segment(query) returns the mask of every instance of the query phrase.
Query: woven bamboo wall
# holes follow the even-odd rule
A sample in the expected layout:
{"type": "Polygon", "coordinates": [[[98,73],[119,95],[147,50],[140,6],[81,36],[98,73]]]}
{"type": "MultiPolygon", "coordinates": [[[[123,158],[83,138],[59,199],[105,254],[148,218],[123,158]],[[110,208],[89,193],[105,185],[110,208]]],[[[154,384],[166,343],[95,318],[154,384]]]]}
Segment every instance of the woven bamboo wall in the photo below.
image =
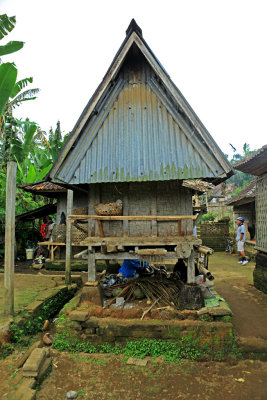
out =
{"type": "Polygon", "coordinates": [[[209,247],[213,248],[216,251],[224,251],[226,247],[226,243],[225,236],[229,235],[229,223],[215,222],[204,222],[206,223],[201,223],[200,228],[200,235],[199,235],[202,240],[202,244],[209,247]]]}
{"type": "Polygon", "coordinates": [[[267,173],[257,179],[256,202],[256,219],[257,223],[256,228],[256,245],[267,251],[267,173]]]}

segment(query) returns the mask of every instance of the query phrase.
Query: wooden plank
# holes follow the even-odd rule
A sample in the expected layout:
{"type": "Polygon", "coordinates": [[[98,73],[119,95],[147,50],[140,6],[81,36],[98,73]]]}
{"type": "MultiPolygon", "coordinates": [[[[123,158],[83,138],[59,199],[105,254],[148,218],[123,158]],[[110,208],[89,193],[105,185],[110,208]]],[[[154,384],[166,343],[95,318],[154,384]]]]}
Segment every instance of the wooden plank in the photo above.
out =
{"type": "Polygon", "coordinates": [[[95,255],[95,251],[94,247],[90,252],[90,247],[88,247],[88,281],[91,282],[95,282],[96,280],[96,274],[95,255]]]}
{"type": "Polygon", "coordinates": [[[67,243],[59,242],[53,242],[49,241],[46,241],[42,242],[38,242],[38,245],[50,245],[65,246],[66,244],[67,243]]]}
{"type": "MultiPolygon", "coordinates": [[[[170,237],[146,237],[140,236],[138,237],[105,237],[105,243],[110,245],[117,246],[159,246],[172,245],[176,246],[177,244],[182,242],[189,243],[193,245],[201,245],[201,240],[194,236],[186,236],[180,237],[176,236],[170,237]]],[[[104,239],[100,237],[89,237],[78,244],[81,246],[100,246],[104,239]]]]}
{"type": "Polygon", "coordinates": [[[100,235],[100,237],[104,237],[103,226],[102,228],[101,220],[97,219],[97,223],[100,235]]]}
{"type": "MultiPolygon", "coordinates": [[[[137,253],[122,252],[116,253],[111,253],[103,254],[99,252],[95,253],[95,260],[117,260],[132,259],[136,259],[139,257],[135,254],[137,253]]],[[[177,256],[176,252],[167,252],[165,256],[163,257],[167,260],[168,260],[172,259],[177,261],[177,256]]]]}
{"type": "Polygon", "coordinates": [[[88,215],[71,215],[67,218],[76,219],[86,219],[93,220],[114,221],[126,221],[124,220],[133,221],[154,221],[152,220],[159,221],[176,221],[189,219],[191,220],[195,220],[197,216],[193,215],[173,216],[158,216],[154,215],[148,216],[110,216],[88,215]]]}
{"type": "Polygon", "coordinates": [[[66,285],[70,285],[71,283],[71,265],[72,251],[71,234],[71,230],[72,228],[71,223],[71,219],[67,217],[72,213],[73,205],[73,192],[72,190],[68,190],[67,195],[67,215],[66,236],[66,251],[65,272],[65,281],[66,285]]]}
{"type": "Polygon", "coordinates": [[[137,251],[137,254],[140,255],[165,255],[167,254],[167,250],[165,249],[141,249],[137,251]]]}
{"type": "Polygon", "coordinates": [[[15,242],[15,211],[16,189],[16,175],[17,165],[14,161],[7,162],[6,196],[6,205],[5,228],[5,257],[4,280],[4,315],[14,315],[14,264],[15,242]]]}

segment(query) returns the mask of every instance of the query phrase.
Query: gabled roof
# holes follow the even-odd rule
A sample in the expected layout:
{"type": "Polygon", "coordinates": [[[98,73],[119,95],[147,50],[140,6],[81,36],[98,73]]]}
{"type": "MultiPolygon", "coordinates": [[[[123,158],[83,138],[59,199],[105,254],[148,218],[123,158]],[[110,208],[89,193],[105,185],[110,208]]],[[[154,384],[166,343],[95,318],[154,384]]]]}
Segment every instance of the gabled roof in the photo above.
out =
{"type": "Polygon", "coordinates": [[[208,195],[210,199],[218,197],[219,198],[224,198],[228,196],[235,191],[235,185],[232,183],[226,183],[224,182],[216,186],[210,191],[208,195]]]}
{"type": "Polygon", "coordinates": [[[257,178],[255,178],[245,186],[239,193],[226,203],[228,205],[239,205],[249,203],[254,201],[255,200],[256,192],[256,182],[257,178]]]}
{"type": "Polygon", "coordinates": [[[143,181],[202,178],[214,182],[221,182],[233,174],[232,167],[197,116],[157,59],[143,38],[141,30],[133,19],[126,32],[126,37],[106,74],[81,115],[47,178],[57,183],[77,184],[110,182],[143,181]]]}
{"type": "Polygon", "coordinates": [[[257,151],[251,155],[241,160],[233,165],[234,168],[245,173],[258,176],[263,174],[267,172],[267,145],[265,145],[257,151]]]}

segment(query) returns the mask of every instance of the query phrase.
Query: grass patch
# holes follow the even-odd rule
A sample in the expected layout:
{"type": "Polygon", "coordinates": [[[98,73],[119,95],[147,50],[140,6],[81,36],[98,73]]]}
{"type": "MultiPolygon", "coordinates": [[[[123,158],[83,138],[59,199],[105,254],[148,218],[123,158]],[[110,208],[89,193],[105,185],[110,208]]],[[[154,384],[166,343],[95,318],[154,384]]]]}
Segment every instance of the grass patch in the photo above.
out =
{"type": "Polygon", "coordinates": [[[70,336],[69,332],[64,332],[60,333],[56,333],[52,347],[60,351],[68,351],[72,353],[77,353],[81,352],[90,354],[95,353],[100,353],[121,354],[127,357],[143,358],[147,356],[157,357],[163,355],[166,361],[177,362],[182,359],[195,360],[216,360],[220,361],[225,359],[228,354],[233,354],[239,358],[241,358],[241,354],[235,342],[234,337],[230,336],[229,340],[221,345],[215,342],[213,346],[203,344],[201,347],[198,339],[193,339],[191,335],[180,338],[175,341],[168,340],[146,339],[126,342],[124,345],[120,344],[113,345],[109,343],[98,345],[91,344],[90,342],[81,342],[78,338],[70,336]]]}

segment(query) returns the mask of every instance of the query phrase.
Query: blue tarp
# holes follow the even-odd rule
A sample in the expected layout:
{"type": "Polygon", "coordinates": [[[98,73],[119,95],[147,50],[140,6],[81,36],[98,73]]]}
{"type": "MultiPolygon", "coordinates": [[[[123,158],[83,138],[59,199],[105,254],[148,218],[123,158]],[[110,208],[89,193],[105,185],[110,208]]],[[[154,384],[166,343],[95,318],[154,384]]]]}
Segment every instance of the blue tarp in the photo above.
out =
{"type": "Polygon", "coordinates": [[[140,260],[136,259],[131,260],[127,259],[125,260],[124,260],[122,265],[120,269],[119,268],[119,273],[126,277],[132,277],[136,276],[137,270],[140,269],[142,270],[149,265],[147,262],[143,262],[143,260],[140,264],[140,260]]]}

